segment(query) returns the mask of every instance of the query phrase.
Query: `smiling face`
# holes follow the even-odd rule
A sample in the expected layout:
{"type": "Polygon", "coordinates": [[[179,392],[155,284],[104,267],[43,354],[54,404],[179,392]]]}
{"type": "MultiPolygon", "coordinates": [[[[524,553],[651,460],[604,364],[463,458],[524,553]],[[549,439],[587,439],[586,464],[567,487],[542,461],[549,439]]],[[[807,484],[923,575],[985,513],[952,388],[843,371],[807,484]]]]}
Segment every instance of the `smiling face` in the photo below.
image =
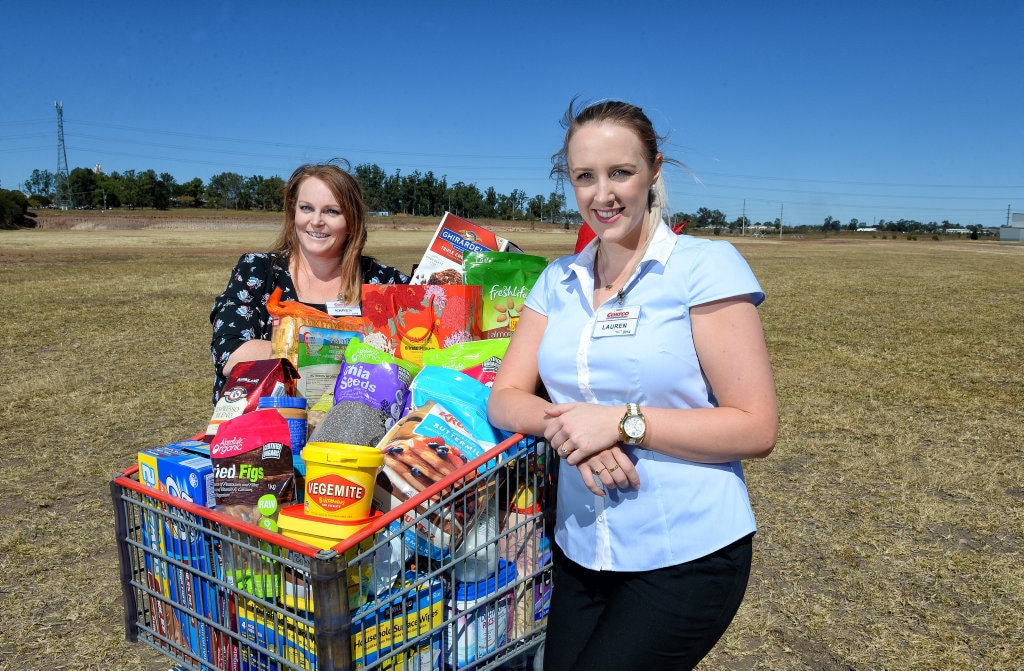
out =
{"type": "Polygon", "coordinates": [[[629,244],[641,240],[648,213],[648,193],[660,174],[661,155],[655,156],[653,167],[645,156],[641,141],[631,129],[619,123],[601,121],[589,123],[579,127],[568,142],[566,156],[569,178],[574,190],[580,213],[599,237],[606,241],[629,244]]]}
{"type": "Polygon", "coordinates": [[[348,223],[337,197],[323,180],[311,176],[306,178],[299,184],[294,211],[294,221],[295,233],[301,254],[307,258],[340,258],[348,237],[348,223]]]}

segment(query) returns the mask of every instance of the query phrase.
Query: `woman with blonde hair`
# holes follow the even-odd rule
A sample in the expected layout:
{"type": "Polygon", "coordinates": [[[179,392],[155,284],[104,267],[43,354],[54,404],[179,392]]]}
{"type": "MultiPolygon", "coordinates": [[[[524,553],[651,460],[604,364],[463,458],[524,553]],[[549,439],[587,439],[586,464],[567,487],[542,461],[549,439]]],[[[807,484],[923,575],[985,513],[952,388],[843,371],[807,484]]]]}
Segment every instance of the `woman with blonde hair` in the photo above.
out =
{"type": "Polygon", "coordinates": [[[565,142],[554,158],[554,171],[569,177],[581,215],[597,237],[576,254],[555,260],[534,284],[493,385],[488,408],[491,422],[502,429],[545,437],[558,457],[553,585],[543,660],[548,671],[643,671],[691,669],[707,654],[728,626],[740,606],[748,582],[755,525],[740,461],[768,456],[775,444],[778,420],[775,387],[757,307],[765,296],[745,260],[730,243],[677,235],[662,218],[666,203],[660,138],[639,106],[611,100],[567,111],[565,142]]]}

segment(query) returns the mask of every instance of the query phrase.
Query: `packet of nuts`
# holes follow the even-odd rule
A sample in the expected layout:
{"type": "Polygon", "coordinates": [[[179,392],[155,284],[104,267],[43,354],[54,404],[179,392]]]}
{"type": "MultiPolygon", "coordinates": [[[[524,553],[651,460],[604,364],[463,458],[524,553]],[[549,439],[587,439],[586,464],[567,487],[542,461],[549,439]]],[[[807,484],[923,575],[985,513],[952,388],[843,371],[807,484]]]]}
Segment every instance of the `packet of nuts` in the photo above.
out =
{"type": "Polygon", "coordinates": [[[508,338],[514,332],[527,295],[548,263],[547,258],[526,254],[490,251],[465,252],[463,259],[464,284],[481,286],[482,306],[481,330],[483,339],[508,338]]]}

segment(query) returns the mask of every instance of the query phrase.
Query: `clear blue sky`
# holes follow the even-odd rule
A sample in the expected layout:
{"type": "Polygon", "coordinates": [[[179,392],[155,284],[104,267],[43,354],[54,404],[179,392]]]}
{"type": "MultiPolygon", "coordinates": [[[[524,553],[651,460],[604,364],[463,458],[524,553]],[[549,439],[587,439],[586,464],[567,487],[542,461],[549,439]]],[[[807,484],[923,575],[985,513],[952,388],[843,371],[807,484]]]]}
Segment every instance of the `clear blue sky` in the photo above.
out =
{"type": "Polygon", "coordinates": [[[1000,226],[1009,208],[1024,212],[1024,4],[1017,1],[759,2],[609,1],[431,2],[57,2],[42,0],[0,5],[0,187],[19,188],[35,168],[57,171],[55,100],[62,102],[68,167],[102,166],[104,172],[153,169],[182,181],[226,172],[286,178],[299,163],[337,158],[380,165],[388,174],[418,170],[506,193],[518,187],[530,196],[551,194],[550,156],[561,144],[560,118],[572,96],[624,99],[644,107],[667,139],[666,154],[685,163],[696,177],[674,168],[667,171],[673,210],[720,209],[732,221],[744,212],[755,222],[782,217],[786,225],[820,225],[826,216],[863,221],[908,219],[1000,226]]]}

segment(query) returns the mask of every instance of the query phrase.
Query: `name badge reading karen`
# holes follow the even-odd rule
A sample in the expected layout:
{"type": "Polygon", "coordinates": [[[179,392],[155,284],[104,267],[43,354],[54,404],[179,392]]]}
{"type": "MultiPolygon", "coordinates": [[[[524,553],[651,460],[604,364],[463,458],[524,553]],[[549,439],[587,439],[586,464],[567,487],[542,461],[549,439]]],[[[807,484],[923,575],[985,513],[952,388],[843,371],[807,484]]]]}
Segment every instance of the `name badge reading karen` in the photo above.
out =
{"type": "Polygon", "coordinates": [[[328,314],[334,317],[360,317],[362,314],[360,304],[352,305],[337,301],[331,301],[326,304],[328,314]]]}
{"type": "Polygon", "coordinates": [[[616,306],[609,308],[603,308],[597,315],[594,330],[593,337],[622,336],[630,336],[636,333],[640,312],[640,306],[616,306]]]}

